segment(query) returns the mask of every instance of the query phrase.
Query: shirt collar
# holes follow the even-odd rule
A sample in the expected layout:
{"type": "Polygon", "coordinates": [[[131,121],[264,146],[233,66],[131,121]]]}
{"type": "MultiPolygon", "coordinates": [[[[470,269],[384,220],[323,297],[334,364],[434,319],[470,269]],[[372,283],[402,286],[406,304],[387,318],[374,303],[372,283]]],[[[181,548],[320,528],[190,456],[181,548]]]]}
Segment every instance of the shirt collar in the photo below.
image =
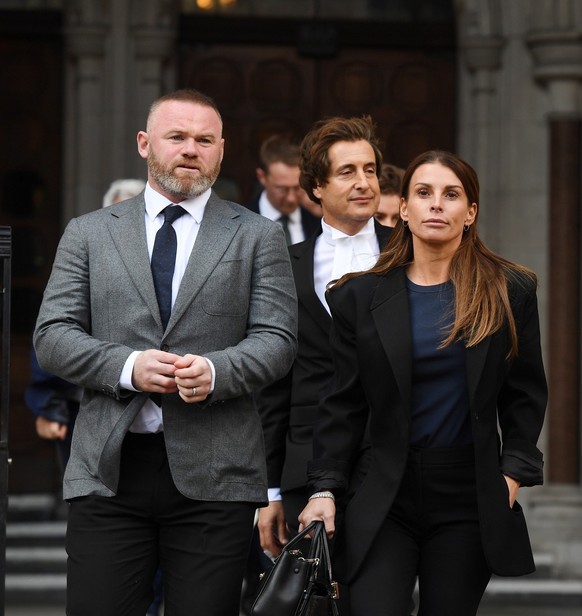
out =
{"type": "MultiPolygon", "coordinates": [[[[263,190],[259,198],[259,211],[261,215],[273,221],[276,221],[284,215],[272,205],[267,196],[266,191],[263,190]]],[[[287,215],[290,222],[295,223],[301,223],[301,216],[300,205],[293,212],[287,215]]]]}
{"type": "Polygon", "coordinates": [[[334,245],[338,239],[343,238],[367,237],[375,235],[374,219],[372,216],[368,221],[364,227],[357,233],[355,235],[351,236],[326,223],[324,219],[321,220],[323,236],[327,243],[334,245]]]}
{"type": "MultiPolygon", "coordinates": [[[[153,221],[171,202],[167,198],[153,189],[148,182],[146,185],[144,196],[147,216],[153,221]]],[[[194,219],[199,224],[201,223],[204,213],[206,205],[211,194],[211,189],[209,189],[197,197],[187,199],[180,202],[179,205],[185,209],[194,219]]]]}

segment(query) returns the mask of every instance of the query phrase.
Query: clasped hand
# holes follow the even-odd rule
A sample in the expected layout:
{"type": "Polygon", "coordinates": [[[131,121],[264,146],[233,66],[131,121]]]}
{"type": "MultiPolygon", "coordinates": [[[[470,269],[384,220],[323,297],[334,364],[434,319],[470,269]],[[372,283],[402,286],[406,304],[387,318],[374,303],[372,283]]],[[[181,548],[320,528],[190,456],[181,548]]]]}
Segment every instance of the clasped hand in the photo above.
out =
{"type": "Polygon", "coordinates": [[[132,382],[135,388],[141,391],[166,394],[178,392],[181,398],[187,403],[200,402],[206,399],[209,394],[212,380],[212,373],[209,365],[205,357],[189,354],[183,356],[154,349],[150,349],[140,353],[136,358],[133,369],[132,382]]]}

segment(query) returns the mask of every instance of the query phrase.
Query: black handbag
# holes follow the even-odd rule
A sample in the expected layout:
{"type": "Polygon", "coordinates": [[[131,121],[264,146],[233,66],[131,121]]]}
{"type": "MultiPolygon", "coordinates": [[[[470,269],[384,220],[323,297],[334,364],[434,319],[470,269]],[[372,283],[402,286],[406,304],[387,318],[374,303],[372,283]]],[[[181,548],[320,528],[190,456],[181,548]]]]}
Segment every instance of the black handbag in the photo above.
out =
{"type": "Polygon", "coordinates": [[[339,616],[335,600],[338,595],[337,585],[332,579],[331,563],[327,535],[322,521],[314,521],[291,540],[276,559],[271,570],[264,574],[258,593],[251,610],[251,616],[339,616]],[[297,547],[309,533],[313,533],[308,554],[305,558],[297,547]]]}

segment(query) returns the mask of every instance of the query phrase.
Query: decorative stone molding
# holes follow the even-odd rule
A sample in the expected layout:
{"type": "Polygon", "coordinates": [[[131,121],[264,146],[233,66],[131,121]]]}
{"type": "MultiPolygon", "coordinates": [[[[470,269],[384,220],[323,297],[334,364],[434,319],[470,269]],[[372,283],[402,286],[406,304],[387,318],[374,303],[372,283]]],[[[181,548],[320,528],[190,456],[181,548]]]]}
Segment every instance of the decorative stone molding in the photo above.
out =
{"type": "Polygon", "coordinates": [[[582,5],[576,0],[534,0],[531,14],[531,28],[525,39],[533,60],[533,78],[548,89],[550,96],[551,114],[575,116],[579,114],[579,86],[582,79],[582,5]]]}
{"type": "Polygon", "coordinates": [[[527,43],[534,61],[534,78],[543,83],[556,79],[565,79],[582,80],[582,31],[546,31],[544,32],[531,32],[527,37],[527,43]]]}
{"type": "Polygon", "coordinates": [[[504,42],[501,36],[487,35],[482,35],[478,34],[464,37],[460,40],[460,45],[465,63],[471,72],[486,70],[490,71],[497,70],[501,67],[503,46],[504,42]]]}

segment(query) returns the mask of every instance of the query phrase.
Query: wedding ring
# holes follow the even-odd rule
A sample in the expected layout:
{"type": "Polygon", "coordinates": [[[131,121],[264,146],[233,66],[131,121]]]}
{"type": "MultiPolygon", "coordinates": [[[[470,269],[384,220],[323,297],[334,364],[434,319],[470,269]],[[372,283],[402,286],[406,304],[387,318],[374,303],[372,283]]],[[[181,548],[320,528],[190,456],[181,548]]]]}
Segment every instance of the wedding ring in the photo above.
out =
{"type": "Polygon", "coordinates": [[[197,389],[198,388],[194,387],[192,389],[192,396],[195,397],[196,395],[197,389]]]}

